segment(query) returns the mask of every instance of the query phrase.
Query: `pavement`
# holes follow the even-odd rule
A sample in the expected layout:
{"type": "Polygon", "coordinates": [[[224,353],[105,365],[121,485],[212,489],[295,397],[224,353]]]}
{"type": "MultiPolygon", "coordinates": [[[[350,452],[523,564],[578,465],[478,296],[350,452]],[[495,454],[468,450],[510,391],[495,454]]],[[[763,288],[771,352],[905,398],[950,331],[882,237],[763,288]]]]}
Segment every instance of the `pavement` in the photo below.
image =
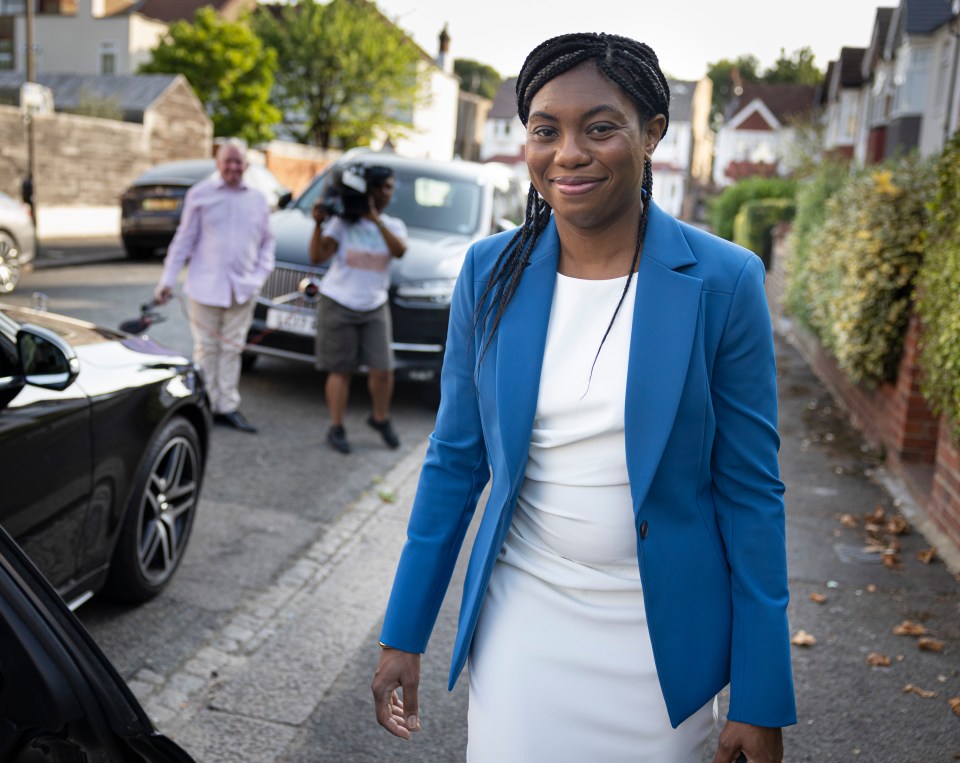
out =
{"type": "MultiPolygon", "coordinates": [[[[960,759],[960,707],[952,710],[950,698],[960,698],[960,553],[928,524],[895,477],[884,471],[880,457],[865,445],[784,332],[777,335],[780,395],[781,469],[787,488],[787,534],[791,592],[791,633],[809,644],[792,646],[799,724],[784,730],[785,763],[844,761],[883,763],[943,763],[960,759]],[[923,635],[896,635],[903,628],[923,635]]],[[[466,681],[449,694],[445,688],[462,572],[462,559],[423,664],[421,696],[423,731],[410,742],[397,741],[375,724],[368,686],[378,657],[377,635],[417,481],[425,443],[343,511],[329,530],[277,579],[237,609],[226,626],[209,636],[208,645],[166,677],[141,670],[130,684],[161,731],[179,741],[200,763],[311,763],[315,761],[463,761],[466,735],[466,681]]]]}

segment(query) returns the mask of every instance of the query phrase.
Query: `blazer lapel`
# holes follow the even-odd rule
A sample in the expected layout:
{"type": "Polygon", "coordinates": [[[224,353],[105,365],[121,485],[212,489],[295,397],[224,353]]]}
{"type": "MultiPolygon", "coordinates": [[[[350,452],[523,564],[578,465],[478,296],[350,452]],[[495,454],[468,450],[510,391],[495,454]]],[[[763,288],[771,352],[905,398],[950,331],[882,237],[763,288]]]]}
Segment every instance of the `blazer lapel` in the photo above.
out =
{"type": "Polygon", "coordinates": [[[625,410],[625,432],[627,461],[635,512],[645,498],[672,429],[684,385],[697,327],[702,280],[676,271],[676,269],[694,264],[696,260],[675,220],[652,203],[639,270],[630,349],[625,410]]]}
{"type": "Polygon", "coordinates": [[[559,251],[559,240],[553,218],[539,238],[515,294],[501,320],[496,339],[496,400],[503,453],[510,478],[511,487],[515,489],[525,469],[537,402],[546,336],[556,279],[559,251]]]}

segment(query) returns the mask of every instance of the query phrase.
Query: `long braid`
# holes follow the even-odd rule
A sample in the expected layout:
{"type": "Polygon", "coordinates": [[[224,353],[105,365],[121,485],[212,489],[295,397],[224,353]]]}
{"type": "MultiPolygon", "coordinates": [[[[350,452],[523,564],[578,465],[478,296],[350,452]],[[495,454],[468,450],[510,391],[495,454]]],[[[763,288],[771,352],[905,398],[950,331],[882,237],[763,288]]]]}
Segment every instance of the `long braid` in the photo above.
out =
{"type": "MultiPolygon", "coordinates": [[[[669,87],[653,50],[645,44],[617,35],[579,33],[554,37],[540,44],[527,56],[516,84],[518,115],[523,125],[527,126],[532,98],[547,82],[586,61],[594,61],[602,72],[635,102],[641,115],[648,118],[661,113],[667,120],[664,135],[669,121],[669,87]]],[[[515,293],[537,240],[549,223],[551,209],[531,184],[528,194],[526,213],[523,224],[498,257],[474,313],[474,331],[481,323],[485,337],[477,368],[500,324],[504,312],[515,293]]],[[[652,194],[652,168],[649,160],[645,160],[642,187],[645,197],[639,222],[637,240],[626,285],[599,347],[590,372],[591,377],[601,350],[628,291],[644,240],[652,194]]]]}

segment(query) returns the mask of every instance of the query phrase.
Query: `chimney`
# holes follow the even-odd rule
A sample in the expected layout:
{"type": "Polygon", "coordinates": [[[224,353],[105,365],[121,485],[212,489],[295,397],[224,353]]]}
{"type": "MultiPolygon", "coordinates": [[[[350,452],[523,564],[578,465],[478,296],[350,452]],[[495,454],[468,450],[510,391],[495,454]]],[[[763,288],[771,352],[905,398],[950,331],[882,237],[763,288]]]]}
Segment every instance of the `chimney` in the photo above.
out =
{"type": "Polygon", "coordinates": [[[104,16],[106,11],[105,4],[105,0],[77,0],[77,17],[85,17],[100,18],[104,16]]]}
{"type": "Polygon", "coordinates": [[[447,22],[439,34],[439,50],[436,62],[439,68],[448,73],[453,73],[453,58],[449,55],[450,43],[450,37],[447,22]]]}

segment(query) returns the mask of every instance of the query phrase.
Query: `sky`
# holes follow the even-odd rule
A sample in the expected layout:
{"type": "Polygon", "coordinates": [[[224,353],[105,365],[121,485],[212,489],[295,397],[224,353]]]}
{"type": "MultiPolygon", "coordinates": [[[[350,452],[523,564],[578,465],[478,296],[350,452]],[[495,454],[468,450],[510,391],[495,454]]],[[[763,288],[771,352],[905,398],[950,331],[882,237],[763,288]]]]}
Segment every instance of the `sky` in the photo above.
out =
{"type": "Polygon", "coordinates": [[[515,0],[376,0],[378,7],[408,33],[430,54],[437,54],[439,32],[447,22],[453,58],[469,58],[491,65],[504,77],[517,74],[528,52],[545,39],[559,34],[584,31],[617,33],[648,43],[658,55],[663,71],[672,78],[697,80],[705,75],[708,63],[745,54],[754,54],[765,68],[777,59],[782,47],[789,54],[804,46],[812,47],[818,67],[824,71],[828,62],[837,58],[842,46],[866,47],[869,43],[877,6],[896,6],[896,0],[803,0],[635,0],[631,2],[555,0],[551,2],[515,0]]]}

